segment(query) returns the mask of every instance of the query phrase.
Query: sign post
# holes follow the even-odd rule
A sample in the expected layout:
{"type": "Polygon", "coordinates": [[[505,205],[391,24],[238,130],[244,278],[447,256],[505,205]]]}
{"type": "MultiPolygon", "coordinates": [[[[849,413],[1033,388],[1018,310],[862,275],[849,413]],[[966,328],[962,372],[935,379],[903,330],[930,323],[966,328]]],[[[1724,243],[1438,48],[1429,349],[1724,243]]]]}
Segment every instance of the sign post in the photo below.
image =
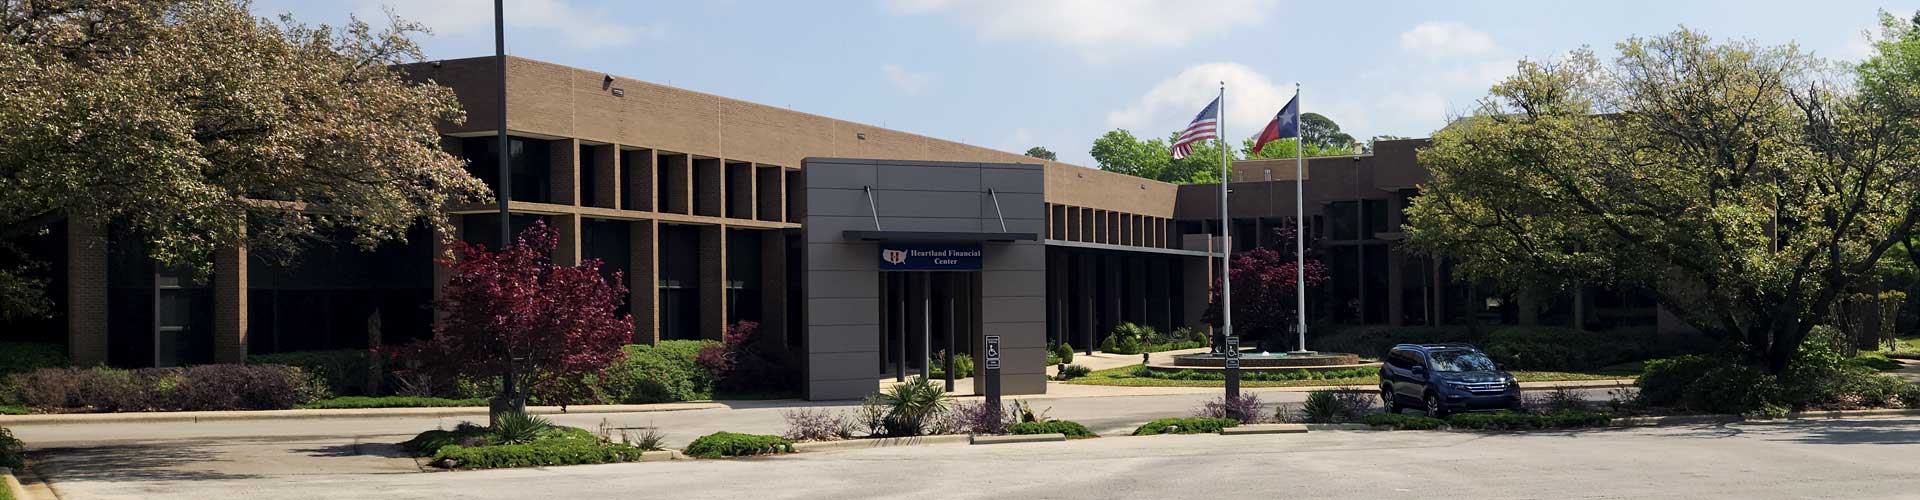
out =
{"type": "Polygon", "coordinates": [[[1225,369],[1225,387],[1227,402],[1231,408],[1233,402],[1237,401],[1239,397],[1241,353],[1239,347],[1239,336],[1226,336],[1225,369]]]}
{"type": "Polygon", "coordinates": [[[986,405],[997,415],[1001,410],[1001,400],[1000,381],[1001,359],[1000,355],[1001,345],[1000,335],[985,335],[984,340],[985,385],[986,405]]]}

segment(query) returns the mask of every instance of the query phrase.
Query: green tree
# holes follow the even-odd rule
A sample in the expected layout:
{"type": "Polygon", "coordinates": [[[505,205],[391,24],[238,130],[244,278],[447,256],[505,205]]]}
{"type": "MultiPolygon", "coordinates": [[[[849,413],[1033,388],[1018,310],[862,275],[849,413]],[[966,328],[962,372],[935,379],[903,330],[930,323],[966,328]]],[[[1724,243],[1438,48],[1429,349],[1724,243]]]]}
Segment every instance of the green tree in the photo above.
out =
{"type": "Polygon", "coordinates": [[[1367,140],[1364,148],[1364,152],[1371,153],[1373,152],[1376,144],[1381,141],[1388,141],[1410,139],[1407,137],[1392,135],[1377,135],[1367,140]]]}
{"type": "Polygon", "coordinates": [[[1044,147],[1036,146],[1028,149],[1025,153],[1026,156],[1053,161],[1057,161],[1057,157],[1055,153],[1044,147]]]}
{"type": "Polygon", "coordinates": [[[1344,148],[1351,149],[1354,141],[1352,136],[1343,132],[1338,124],[1326,116],[1316,113],[1308,112],[1300,115],[1300,134],[1307,144],[1324,148],[1344,148]]]}
{"type": "Polygon", "coordinates": [[[1409,211],[1408,236],[1415,249],[1456,257],[1461,274],[1521,292],[1558,292],[1577,281],[1644,290],[1693,328],[1739,342],[1753,364],[1781,373],[1813,326],[1828,317],[1837,297],[1873,280],[1880,259],[1911,232],[1920,208],[1920,38],[1912,26],[1885,15],[1875,54],[1855,68],[1829,66],[1792,46],[1766,47],[1747,42],[1718,42],[1686,29],[1660,37],[1627,39],[1610,65],[1583,49],[1556,63],[1521,62],[1515,74],[1493,88],[1474,114],[1439,131],[1419,157],[1433,177],[1409,211]]]}
{"type": "Polygon", "coordinates": [[[1090,152],[1100,169],[1175,184],[1219,182],[1220,151],[1216,141],[1200,141],[1191,145],[1191,154],[1179,160],[1173,160],[1169,145],[1180,136],[1178,132],[1172,133],[1165,139],[1140,140],[1124,129],[1115,129],[1096,139],[1090,152]]]}
{"type": "MultiPolygon", "coordinates": [[[[48,0],[0,2],[0,107],[0,241],[44,231],[68,217],[96,225],[112,222],[144,241],[150,254],[164,265],[207,265],[212,249],[245,239],[256,253],[268,255],[337,228],[351,231],[360,245],[400,239],[421,220],[445,228],[444,206],[485,199],[486,187],[465,172],[463,162],[437,148],[436,122],[460,122],[464,117],[450,89],[405,77],[393,65],[421,59],[409,35],[420,27],[399,21],[381,32],[356,19],[341,28],[255,19],[241,0],[48,0]]],[[[20,269],[0,269],[0,295],[30,299],[0,298],[8,309],[42,294],[38,283],[18,276],[20,269]]]]}

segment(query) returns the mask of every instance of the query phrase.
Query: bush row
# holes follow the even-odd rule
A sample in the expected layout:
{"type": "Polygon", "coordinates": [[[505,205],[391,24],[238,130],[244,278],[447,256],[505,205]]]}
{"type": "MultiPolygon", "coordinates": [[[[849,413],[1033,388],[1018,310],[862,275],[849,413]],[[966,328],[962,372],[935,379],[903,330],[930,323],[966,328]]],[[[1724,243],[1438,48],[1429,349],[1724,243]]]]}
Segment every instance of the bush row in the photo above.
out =
{"type": "Polygon", "coordinates": [[[1182,418],[1163,418],[1154,420],[1140,426],[1132,434],[1138,436],[1142,435],[1218,433],[1224,428],[1235,427],[1241,424],[1239,420],[1228,418],[1190,417],[1182,418]]]}
{"type": "Polygon", "coordinates": [[[1545,414],[1518,413],[1510,412],[1482,413],[1466,413],[1454,415],[1447,420],[1448,425],[1454,428],[1481,430],[1506,430],[1557,429],[1595,427],[1605,427],[1613,417],[1608,413],[1588,411],[1563,411],[1545,414]]]}
{"type": "Polygon", "coordinates": [[[1711,342],[1696,335],[1658,335],[1647,329],[1623,329],[1597,332],[1546,326],[1508,326],[1487,330],[1464,326],[1419,327],[1359,326],[1340,329],[1317,337],[1314,346],[1325,351],[1350,352],[1372,357],[1382,357],[1392,346],[1405,343],[1470,343],[1476,345],[1507,369],[1546,371],[1585,371],[1633,361],[1708,351],[1713,347],[1711,342]]]}
{"type": "MultiPolygon", "coordinates": [[[[1167,332],[1162,332],[1150,326],[1131,323],[1122,323],[1114,328],[1102,341],[1099,347],[1105,353],[1126,355],[1203,347],[1210,345],[1204,333],[1184,327],[1167,332]]],[[[1066,362],[1070,362],[1070,356],[1064,356],[1066,362]]]]}
{"type": "MultiPolygon", "coordinates": [[[[1309,380],[1327,380],[1372,377],[1377,375],[1378,370],[1374,368],[1346,368],[1342,369],[1317,371],[1302,369],[1283,371],[1267,371],[1241,370],[1241,379],[1245,381],[1286,381],[1309,380]]],[[[1176,371],[1155,370],[1142,365],[1135,365],[1129,374],[1138,378],[1151,378],[1171,380],[1206,380],[1215,381],[1224,380],[1224,370],[1206,370],[1184,369],[1176,371]]]]}
{"type": "Polygon", "coordinates": [[[44,368],[56,368],[68,366],[65,347],[57,344],[25,342],[0,342],[0,376],[27,372],[44,368]]]}
{"type": "Polygon", "coordinates": [[[700,437],[690,443],[683,452],[690,456],[705,458],[748,456],[768,454],[790,453],[794,452],[793,441],[777,436],[736,433],[723,431],[700,437]]]}
{"type": "Polygon", "coordinates": [[[1753,365],[1725,357],[1697,355],[1682,356],[1649,362],[1644,373],[1637,382],[1641,405],[1711,413],[1780,415],[1792,410],[1840,410],[1889,407],[1920,408],[1920,386],[1852,362],[1837,344],[1841,338],[1822,326],[1807,339],[1784,373],[1775,375],[1753,365]]]}
{"type": "Polygon", "coordinates": [[[1446,426],[1446,421],[1433,417],[1421,415],[1412,415],[1396,413],[1379,413],[1365,416],[1361,422],[1370,426],[1380,427],[1384,426],[1396,430],[1432,430],[1446,426]]]}
{"type": "Polygon", "coordinates": [[[1011,425],[1007,429],[1007,433],[1017,435],[1048,434],[1062,434],[1071,439],[1098,437],[1083,425],[1076,422],[1063,420],[1048,420],[1050,421],[1024,422],[1011,425]]]}
{"type": "Polygon", "coordinates": [[[391,396],[381,397],[357,396],[345,396],[320,400],[299,406],[304,409],[350,409],[395,408],[452,407],[464,407],[487,406],[489,402],[483,398],[459,399],[428,397],[391,396]]]}
{"type": "Polygon", "coordinates": [[[483,469],[540,466],[554,466],[627,462],[640,460],[642,449],[618,443],[600,443],[592,440],[557,439],[538,441],[528,444],[494,445],[471,447],[455,444],[440,447],[434,456],[436,462],[446,460],[461,469],[483,469]]]}
{"type": "Polygon", "coordinates": [[[6,399],[45,412],[185,411],[202,410],[256,410],[289,409],[324,398],[328,394],[325,386],[299,368],[271,365],[212,364],[181,368],[116,369],[112,368],[44,368],[10,376],[6,385],[9,389],[6,399]]]}
{"type": "Polygon", "coordinates": [[[376,355],[369,350],[342,350],[308,351],[252,355],[247,356],[247,364],[264,365],[280,365],[296,367],[318,378],[325,383],[331,393],[344,396],[372,395],[377,391],[370,385],[376,364],[376,355]]]}

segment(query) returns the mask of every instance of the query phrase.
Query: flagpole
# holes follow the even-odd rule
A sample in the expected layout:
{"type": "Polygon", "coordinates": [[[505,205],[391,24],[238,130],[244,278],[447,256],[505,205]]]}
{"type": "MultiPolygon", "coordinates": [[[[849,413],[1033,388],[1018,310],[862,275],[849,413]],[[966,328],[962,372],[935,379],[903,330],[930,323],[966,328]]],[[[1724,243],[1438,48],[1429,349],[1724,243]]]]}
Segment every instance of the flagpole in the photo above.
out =
{"type": "Polygon", "coordinates": [[[1305,216],[1304,211],[1304,128],[1299,125],[1301,121],[1299,117],[1304,116],[1300,99],[1300,84],[1296,81],[1296,116],[1295,121],[1297,129],[1300,133],[1296,133],[1296,247],[1296,290],[1298,325],[1297,348],[1299,352],[1308,352],[1304,339],[1307,328],[1305,305],[1304,258],[1304,240],[1306,236],[1304,229],[1305,216]]]}
{"type": "MultiPolygon", "coordinates": [[[[1219,105],[1216,109],[1216,136],[1221,152],[1221,188],[1222,238],[1223,243],[1222,258],[1222,285],[1223,339],[1232,339],[1234,334],[1232,325],[1230,272],[1230,262],[1232,247],[1230,235],[1231,221],[1228,210],[1229,173],[1230,163],[1230,147],[1224,121],[1225,98],[1224,93],[1225,86],[1223,80],[1220,84],[1219,105]]],[[[1239,371],[1236,363],[1231,363],[1226,367],[1225,382],[1225,395],[1227,404],[1231,407],[1233,402],[1238,400],[1239,392],[1239,371]]],[[[1237,342],[1230,340],[1226,343],[1228,348],[1237,348],[1237,342]]],[[[1237,357],[1237,352],[1224,352],[1230,358],[1237,357]]]]}

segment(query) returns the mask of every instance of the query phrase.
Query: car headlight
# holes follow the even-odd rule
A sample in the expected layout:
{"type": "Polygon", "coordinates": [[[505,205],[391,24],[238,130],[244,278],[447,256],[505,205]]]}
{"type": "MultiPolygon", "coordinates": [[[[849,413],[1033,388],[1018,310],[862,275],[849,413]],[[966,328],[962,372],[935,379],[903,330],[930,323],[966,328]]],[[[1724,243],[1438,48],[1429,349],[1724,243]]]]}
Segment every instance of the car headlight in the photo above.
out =
{"type": "Polygon", "coordinates": [[[1455,381],[1449,381],[1445,383],[1448,387],[1464,391],[1469,389],[1470,387],[1467,383],[1455,381]]]}

